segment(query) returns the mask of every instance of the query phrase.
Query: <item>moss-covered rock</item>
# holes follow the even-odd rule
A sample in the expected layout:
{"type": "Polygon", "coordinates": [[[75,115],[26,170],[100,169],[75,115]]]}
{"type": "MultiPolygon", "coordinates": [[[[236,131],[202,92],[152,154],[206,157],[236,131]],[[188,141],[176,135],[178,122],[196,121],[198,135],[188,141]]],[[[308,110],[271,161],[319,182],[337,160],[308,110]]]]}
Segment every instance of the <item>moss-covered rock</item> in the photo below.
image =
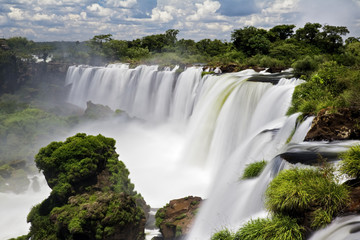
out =
{"type": "Polygon", "coordinates": [[[32,224],[27,238],[36,239],[112,239],[137,240],[144,239],[144,231],[146,219],[145,214],[148,208],[142,197],[134,191],[134,186],[128,178],[129,172],[122,161],[118,161],[118,155],[115,151],[115,140],[101,135],[93,136],[82,134],[77,134],[63,142],[53,142],[40,150],[35,159],[37,167],[42,170],[49,185],[52,190],[50,196],[41,203],[33,208],[26,219],[32,224]]]}
{"type": "Polygon", "coordinates": [[[330,223],[335,216],[336,216],[345,208],[349,201],[349,192],[346,186],[340,184],[334,179],[331,171],[322,170],[313,168],[305,169],[299,169],[295,168],[293,169],[285,170],[281,172],[273,179],[265,193],[265,204],[268,209],[275,214],[285,215],[299,219],[300,223],[312,229],[316,229],[324,226],[330,223]]]}
{"type": "Polygon", "coordinates": [[[137,206],[134,198],[124,193],[106,192],[98,191],[90,195],[86,193],[70,197],[67,204],[53,209],[50,214],[51,221],[56,226],[59,238],[64,239],[79,237],[83,239],[143,239],[143,234],[139,234],[139,229],[144,229],[145,223],[144,213],[142,209],[137,206]]]}
{"type": "Polygon", "coordinates": [[[234,238],[228,239],[239,240],[250,240],[257,239],[276,240],[280,239],[285,240],[300,240],[304,239],[305,228],[297,223],[297,219],[292,218],[288,216],[278,215],[272,218],[268,218],[251,220],[238,230],[234,238]]]}

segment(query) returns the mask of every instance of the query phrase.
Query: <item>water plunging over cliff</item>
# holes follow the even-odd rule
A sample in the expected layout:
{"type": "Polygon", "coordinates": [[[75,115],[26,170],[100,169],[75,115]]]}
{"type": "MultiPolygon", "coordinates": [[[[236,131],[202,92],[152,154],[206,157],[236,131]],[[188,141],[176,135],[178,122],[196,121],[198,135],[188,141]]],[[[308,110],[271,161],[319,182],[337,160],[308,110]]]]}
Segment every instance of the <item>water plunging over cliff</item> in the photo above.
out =
{"type": "MultiPolygon", "coordinates": [[[[260,74],[250,70],[218,76],[207,75],[202,78],[200,68],[192,67],[187,69],[178,76],[175,71],[159,71],[157,66],[140,66],[131,70],[128,65],[120,64],[101,68],[85,67],[70,67],[67,77],[66,83],[71,85],[68,101],[81,107],[85,106],[87,101],[107,105],[114,109],[125,110],[129,116],[155,123],[159,126],[172,126],[180,137],[176,143],[179,148],[167,154],[168,160],[151,159],[152,163],[148,165],[144,162],[143,156],[127,154],[124,148],[125,155],[122,159],[129,168],[135,185],[146,199],[152,199],[151,193],[142,188],[145,172],[151,172],[160,179],[154,183],[152,191],[160,198],[165,198],[163,192],[175,192],[179,189],[184,195],[189,188],[188,194],[201,195],[208,198],[201,210],[189,239],[208,239],[212,233],[224,226],[236,227],[251,216],[263,213],[262,194],[271,178],[283,167],[282,159],[274,158],[285,149],[287,139],[295,129],[297,114],[290,117],[285,115],[290,103],[294,88],[303,81],[295,79],[280,79],[275,85],[265,81],[260,82],[246,81],[248,78],[256,75],[266,77],[266,74],[260,74]],[[246,164],[267,159],[270,163],[261,177],[256,180],[239,180],[246,164]],[[139,166],[145,164],[148,168],[138,176],[139,166]],[[161,181],[171,183],[170,186],[162,186],[161,181]],[[157,191],[156,187],[162,190],[157,191]]],[[[296,133],[298,140],[305,136],[308,126],[300,133],[296,133]]],[[[167,144],[167,140],[171,141],[171,132],[162,143],[160,139],[159,144],[167,144]]],[[[127,142],[119,137],[119,148],[127,142]]],[[[149,178],[145,177],[147,182],[152,182],[149,178]]],[[[128,148],[135,147],[128,144],[128,148]]],[[[171,199],[162,199],[166,202],[171,199]]]]}
{"type": "MultiPolygon", "coordinates": [[[[69,136],[79,132],[85,132],[89,134],[102,134],[116,139],[117,143],[116,147],[121,159],[130,171],[130,177],[136,188],[152,207],[161,207],[171,199],[180,198],[190,195],[196,195],[207,199],[201,208],[188,240],[208,240],[213,233],[225,227],[235,230],[248,219],[267,215],[263,207],[263,194],[269,182],[280,170],[290,166],[281,157],[291,157],[298,152],[309,151],[328,152],[330,157],[336,151],[346,149],[346,145],[320,143],[302,144],[313,118],[308,119],[298,126],[296,120],[299,114],[286,116],[294,88],[303,81],[296,79],[280,79],[279,74],[259,73],[249,70],[215,76],[209,75],[201,76],[202,68],[191,67],[178,74],[177,67],[160,71],[158,66],[139,66],[133,69],[126,64],[113,64],[106,67],[73,66],[68,69],[66,84],[70,90],[67,101],[84,109],[87,101],[108,106],[114,110],[121,109],[127,113],[111,119],[94,121],[73,129],[69,136]],[[248,180],[240,179],[246,164],[263,160],[270,162],[258,178],[248,180]]],[[[318,233],[322,236],[336,236],[336,227],[345,225],[341,221],[327,232],[318,233]]],[[[0,235],[0,237],[15,237],[16,235],[0,235]]],[[[36,205],[41,200],[37,200],[28,204],[36,205]]],[[[348,223],[343,227],[346,233],[348,223]]],[[[5,194],[5,197],[15,197],[5,194]]],[[[44,199],[42,194],[38,199],[44,199]]]]}

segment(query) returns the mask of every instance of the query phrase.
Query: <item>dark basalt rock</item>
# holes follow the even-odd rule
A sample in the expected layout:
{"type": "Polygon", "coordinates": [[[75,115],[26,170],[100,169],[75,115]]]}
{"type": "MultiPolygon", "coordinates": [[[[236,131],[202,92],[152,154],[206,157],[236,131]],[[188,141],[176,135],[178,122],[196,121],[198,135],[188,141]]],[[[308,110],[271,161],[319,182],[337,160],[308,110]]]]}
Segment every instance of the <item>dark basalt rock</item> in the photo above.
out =
{"type": "Polygon", "coordinates": [[[360,109],[354,108],[340,108],[335,112],[331,112],[330,109],[322,109],[314,119],[310,130],[306,136],[305,141],[319,141],[326,140],[324,141],[345,140],[351,140],[360,139],[360,109]]]}

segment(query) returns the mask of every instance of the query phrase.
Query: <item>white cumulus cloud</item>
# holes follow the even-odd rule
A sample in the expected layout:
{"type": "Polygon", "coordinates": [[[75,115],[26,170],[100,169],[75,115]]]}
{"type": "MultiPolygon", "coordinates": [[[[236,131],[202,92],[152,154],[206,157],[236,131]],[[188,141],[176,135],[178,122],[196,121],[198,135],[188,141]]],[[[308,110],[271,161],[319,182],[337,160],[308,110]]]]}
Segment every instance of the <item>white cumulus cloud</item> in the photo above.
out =
{"type": "Polygon", "coordinates": [[[13,20],[24,20],[25,18],[25,14],[23,10],[17,8],[11,7],[10,6],[10,11],[12,11],[8,13],[8,17],[13,20]]]}
{"type": "Polygon", "coordinates": [[[152,10],[151,19],[153,21],[159,21],[161,23],[168,22],[172,20],[173,20],[173,16],[167,11],[171,10],[171,8],[169,8],[162,10],[158,8],[156,8],[152,10]]]}
{"type": "Polygon", "coordinates": [[[116,7],[130,8],[134,6],[135,4],[136,6],[137,0],[108,0],[107,3],[108,4],[111,6],[116,7]]]}
{"type": "Polygon", "coordinates": [[[93,4],[89,6],[87,6],[87,10],[99,16],[109,16],[114,12],[110,9],[109,8],[105,8],[96,3],[94,4],[93,4]]]}
{"type": "Polygon", "coordinates": [[[196,3],[195,5],[197,9],[196,13],[188,17],[187,16],[187,20],[192,21],[198,21],[202,19],[206,19],[213,18],[216,13],[216,11],[220,8],[221,4],[217,1],[206,0],[204,3],[196,3]]]}

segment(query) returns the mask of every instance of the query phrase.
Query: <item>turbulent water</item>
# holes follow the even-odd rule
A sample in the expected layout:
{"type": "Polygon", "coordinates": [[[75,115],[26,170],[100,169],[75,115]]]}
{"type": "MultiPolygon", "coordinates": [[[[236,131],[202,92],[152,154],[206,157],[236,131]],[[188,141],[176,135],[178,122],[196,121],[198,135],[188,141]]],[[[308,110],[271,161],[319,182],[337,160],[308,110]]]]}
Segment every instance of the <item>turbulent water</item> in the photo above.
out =
{"type": "MultiPolygon", "coordinates": [[[[159,71],[158,66],[141,66],[131,69],[127,64],[117,64],[103,67],[73,66],[69,68],[66,79],[66,85],[70,89],[67,101],[82,108],[86,107],[87,101],[108,106],[115,110],[120,109],[126,113],[111,119],[92,122],[72,130],[72,134],[79,132],[85,132],[89,134],[102,134],[116,139],[118,153],[130,171],[130,177],[136,188],[152,207],[161,207],[172,199],[193,195],[200,196],[207,199],[201,208],[188,239],[209,239],[213,233],[226,227],[236,231],[238,227],[250,218],[267,215],[263,207],[263,194],[269,181],[282,169],[290,166],[280,158],[278,154],[285,152],[314,151],[314,147],[306,147],[302,142],[311,124],[311,117],[298,126],[296,119],[299,115],[286,116],[294,88],[303,81],[296,79],[274,79],[273,75],[248,70],[216,76],[212,75],[201,76],[202,68],[191,67],[179,74],[176,68],[159,71]],[[240,180],[246,164],[264,160],[270,162],[260,177],[250,180],[240,180]],[[247,81],[251,76],[263,78],[262,82],[247,81]],[[269,81],[264,81],[269,76],[269,81]]],[[[347,146],[339,146],[343,150],[347,146]]]]}

